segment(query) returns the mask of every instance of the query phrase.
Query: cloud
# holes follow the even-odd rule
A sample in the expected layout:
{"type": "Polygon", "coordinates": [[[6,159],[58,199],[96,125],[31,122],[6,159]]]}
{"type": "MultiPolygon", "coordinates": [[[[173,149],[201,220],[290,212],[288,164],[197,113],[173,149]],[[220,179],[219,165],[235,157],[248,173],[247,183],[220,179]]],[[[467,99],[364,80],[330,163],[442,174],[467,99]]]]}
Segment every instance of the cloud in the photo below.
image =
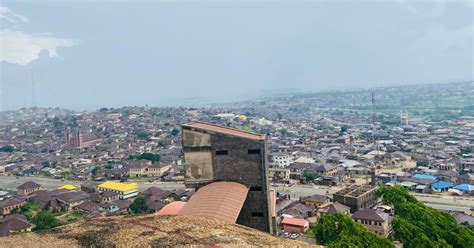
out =
{"type": "Polygon", "coordinates": [[[0,20],[5,20],[11,23],[28,22],[28,18],[25,17],[21,15],[19,15],[15,13],[7,7],[2,5],[0,5],[0,20]]]}
{"type": "MultiPolygon", "coordinates": [[[[47,51],[50,57],[57,57],[57,47],[69,47],[75,45],[72,40],[56,38],[49,33],[33,34],[29,34],[21,31],[17,31],[6,29],[0,30],[0,62],[3,61],[13,64],[26,65],[39,58],[39,54],[43,51],[47,51]]],[[[0,21],[5,21],[16,25],[28,22],[28,18],[21,15],[17,14],[7,7],[3,5],[0,5],[0,21]]]]}
{"type": "Polygon", "coordinates": [[[7,29],[0,31],[0,39],[1,43],[0,54],[0,61],[4,61],[13,64],[26,65],[39,58],[39,54],[43,51],[47,51],[50,57],[57,57],[57,47],[69,47],[75,45],[72,40],[56,38],[49,35],[42,34],[34,35],[29,34],[18,31],[12,31],[7,29]]]}

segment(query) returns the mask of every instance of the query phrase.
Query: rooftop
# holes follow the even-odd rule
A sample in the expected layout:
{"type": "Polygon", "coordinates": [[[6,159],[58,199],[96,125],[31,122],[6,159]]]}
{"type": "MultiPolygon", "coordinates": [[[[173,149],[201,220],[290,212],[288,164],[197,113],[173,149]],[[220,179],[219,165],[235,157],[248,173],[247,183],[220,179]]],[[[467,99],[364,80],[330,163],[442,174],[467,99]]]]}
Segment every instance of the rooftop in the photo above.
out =
{"type": "Polygon", "coordinates": [[[222,220],[228,223],[235,223],[246,198],[249,189],[244,185],[234,182],[215,182],[205,186],[196,191],[184,207],[179,211],[179,215],[200,216],[210,217],[222,220]]]}
{"type": "Polygon", "coordinates": [[[124,183],[109,181],[107,181],[97,186],[100,188],[104,188],[106,189],[119,191],[124,192],[135,190],[139,189],[138,188],[138,185],[135,183],[124,183]]]}
{"type": "Polygon", "coordinates": [[[194,121],[194,122],[189,123],[182,126],[187,127],[188,127],[201,129],[225,134],[239,137],[244,138],[258,140],[264,140],[264,136],[262,135],[244,131],[238,129],[220,126],[212,124],[194,121]]]}

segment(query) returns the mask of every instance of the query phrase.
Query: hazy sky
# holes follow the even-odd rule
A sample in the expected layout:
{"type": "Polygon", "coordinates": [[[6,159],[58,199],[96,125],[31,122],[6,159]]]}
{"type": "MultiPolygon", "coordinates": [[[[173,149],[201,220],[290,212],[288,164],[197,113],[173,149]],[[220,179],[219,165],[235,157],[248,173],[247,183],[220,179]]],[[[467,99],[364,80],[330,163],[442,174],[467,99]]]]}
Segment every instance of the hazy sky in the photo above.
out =
{"type": "Polygon", "coordinates": [[[474,5],[472,1],[356,1],[260,1],[195,1],[191,2],[173,1],[160,2],[114,1],[101,2],[83,1],[2,1],[0,8],[1,76],[0,101],[4,110],[32,105],[31,71],[36,85],[35,93],[38,106],[80,109],[91,109],[103,106],[148,105],[155,106],[185,104],[200,102],[233,100],[263,93],[269,90],[292,88],[319,90],[366,87],[412,83],[445,82],[453,80],[471,80],[473,76],[473,17],[474,5]]]}

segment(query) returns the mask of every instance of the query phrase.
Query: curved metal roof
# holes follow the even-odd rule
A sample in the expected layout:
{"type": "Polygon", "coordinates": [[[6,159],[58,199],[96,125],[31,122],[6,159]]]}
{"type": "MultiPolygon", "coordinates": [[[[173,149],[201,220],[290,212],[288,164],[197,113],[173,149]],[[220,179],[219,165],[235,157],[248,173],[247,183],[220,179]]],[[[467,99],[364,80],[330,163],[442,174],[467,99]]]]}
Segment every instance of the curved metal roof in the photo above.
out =
{"type": "Polygon", "coordinates": [[[196,191],[184,207],[179,211],[178,215],[199,216],[210,217],[222,220],[228,223],[235,223],[245,201],[249,189],[244,185],[234,182],[215,182],[205,186],[196,191]]]}

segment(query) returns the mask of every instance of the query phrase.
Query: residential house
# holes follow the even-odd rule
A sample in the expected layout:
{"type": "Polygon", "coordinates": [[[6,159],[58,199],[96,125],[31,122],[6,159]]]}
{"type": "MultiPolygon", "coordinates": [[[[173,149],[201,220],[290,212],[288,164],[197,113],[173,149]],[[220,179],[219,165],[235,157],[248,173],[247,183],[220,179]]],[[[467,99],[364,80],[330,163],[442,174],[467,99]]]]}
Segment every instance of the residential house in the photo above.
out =
{"type": "Polygon", "coordinates": [[[316,208],[319,207],[319,206],[329,202],[331,200],[327,197],[328,196],[315,194],[315,195],[308,196],[304,197],[300,197],[300,202],[306,205],[308,205],[316,207],[316,208]]]}
{"type": "Polygon", "coordinates": [[[26,182],[17,187],[17,194],[22,196],[26,196],[31,194],[42,189],[42,187],[41,185],[31,181],[27,181],[29,182],[26,182]]]}
{"type": "Polygon", "coordinates": [[[350,207],[344,205],[338,202],[328,202],[321,205],[317,208],[317,212],[318,216],[321,216],[327,214],[341,213],[350,215],[350,207]]]}
{"type": "Polygon", "coordinates": [[[360,209],[351,216],[356,221],[360,223],[370,230],[371,230],[380,235],[387,237],[391,231],[391,227],[390,222],[391,222],[391,218],[389,214],[375,209],[360,209]]]}
{"type": "Polygon", "coordinates": [[[309,223],[306,219],[288,217],[284,217],[281,223],[282,227],[282,228],[285,232],[302,234],[307,232],[309,228],[309,223]]]}
{"type": "Polygon", "coordinates": [[[11,214],[13,210],[22,206],[25,204],[26,204],[26,200],[22,198],[16,197],[12,197],[0,202],[0,216],[5,216],[11,214]]]}
{"type": "Polygon", "coordinates": [[[32,227],[32,226],[27,220],[25,216],[17,214],[15,214],[7,217],[2,220],[0,224],[0,237],[4,237],[8,236],[12,233],[27,232],[31,231],[32,227]]]}
{"type": "Polygon", "coordinates": [[[272,181],[277,182],[284,182],[288,183],[290,180],[290,169],[278,168],[269,168],[269,177],[272,181]]]}
{"type": "Polygon", "coordinates": [[[86,200],[87,200],[91,197],[87,193],[80,191],[72,191],[58,195],[55,197],[58,201],[63,209],[67,211],[71,210],[75,207],[79,205],[86,200]]]}

